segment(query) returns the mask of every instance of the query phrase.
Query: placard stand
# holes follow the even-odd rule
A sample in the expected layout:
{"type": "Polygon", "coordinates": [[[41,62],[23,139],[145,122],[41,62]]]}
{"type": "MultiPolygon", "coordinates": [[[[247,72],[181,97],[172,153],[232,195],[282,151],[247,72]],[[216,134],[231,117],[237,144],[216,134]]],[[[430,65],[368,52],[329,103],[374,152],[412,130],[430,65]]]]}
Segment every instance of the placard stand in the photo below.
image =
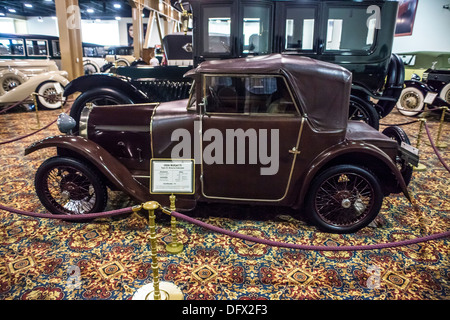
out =
{"type": "MultiPolygon", "coordinates": [[[[177,222],[175,217],[171,216],[171,225],[172,241],[166,245],[166,251],[170,253],[175,254],[179,253],[183,251],[183,245],[182,243],[178,241],[178,237],[177,234],[178,232],[176,226],[177,222]]],[[[173,194],[169,197],[170,201],[170,211],[172,212],[176,210],[176,208],[175,204],[176,198],[174,194],[173,194]]]]}

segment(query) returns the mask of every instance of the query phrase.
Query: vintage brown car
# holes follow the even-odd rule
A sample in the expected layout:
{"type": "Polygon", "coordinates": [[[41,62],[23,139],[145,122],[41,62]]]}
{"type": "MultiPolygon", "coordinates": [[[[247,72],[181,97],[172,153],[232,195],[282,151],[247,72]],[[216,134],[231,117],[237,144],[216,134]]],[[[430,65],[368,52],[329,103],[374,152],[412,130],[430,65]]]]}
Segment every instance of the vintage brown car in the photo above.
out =
{"type": "Polygon", "coordinates": [[[37,171],[35,181],[36,191],[43,205],[53,214],[86,214],[104,210],[107,200],[107,187],[125,192],[138,202],[155,200],[164,205],[170,204],[168,194],[150,193],[150,159],[195,159],[194,189],[192,194],[178,194],[176,206],[178,210],[193,210],[198,201],[286,206],[297,209],[324,231],[340,233],[355,232],[370,223],[379,213],[385,195],[403,192],[409,200],[407,186],[412,176],[412,165],[418,162],[417,150],[409,146],[406,134],[399,127],[390,127],[382,134],[363,122],[348,121],[348,106],[352,80],[351,73],[340,66],[304,57],[276,54],[264,56],[205,62],[185,75],[194,79],[189,99],[170,102],[127,105],[99,106],[87,105],[82,112],[79,135],[71,135],[71,118],[65,114],[59,121],[60,131],[68,134],[46,138],[28,147],[24,153],[28,154],[43,148],[56,147],[58,155],[45,161],[37,171]]]}

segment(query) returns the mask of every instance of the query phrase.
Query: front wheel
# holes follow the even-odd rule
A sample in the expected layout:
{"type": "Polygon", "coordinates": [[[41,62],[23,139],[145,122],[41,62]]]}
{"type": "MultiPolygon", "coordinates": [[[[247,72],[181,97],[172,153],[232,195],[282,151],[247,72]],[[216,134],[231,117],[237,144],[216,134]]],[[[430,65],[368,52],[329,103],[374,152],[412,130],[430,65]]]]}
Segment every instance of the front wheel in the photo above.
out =
{"type": "Polygon", "coordinates": [[[64,90],[59,82],[51,81],[47,81],[42,83],[37,87],[36,91],[38,95],[36,101],[37,99],[38,109],[56,109],[61,108],[64,101],[61,94],[64,90]]]}
{"type": "Polygon", "coordinates": [[[128,104],[132,104],[133,102],[127,95],[120,91],[112,88],[97,88],[99,89],[94,89],[83,92],[73,103],[70,111],[70,115],[76,122],[76,127],[72,130],[76,134],[79,130],[79,122],[83,108],[85,107],[87,103],[92,103],[97,106],[102,105],[111,105],[128,104]]]}
{"type": "Polygon", "coordinates": [[[408,87],[403,89],[399,99],[396,105],[397,108],[400,113],[406,116],[415,116],[419,114],[423,110],[425,105],[424,100],[424,96],[422,92],[418,89],[414,87],[408,87]]]}
{"type": "Polygon", "coordinates": [[[38,169],[35,176],[35,187],[37,195],[43,206],[53,214],[67,214],[76,215],[101,212],[105,209],[107,201],[107,189],[99,174],[88,165],[73,158],[56,156],[45,161],[38,169]]]}
{"type": "Polygon", "coordinates": [[[376,217],[380,210],[383,199],[383,193],[378,179],[369,171],[363,168],[352,165],[337,165],[327,169],[321,173],[314,179],[307,196],[305,209],[309,220],[320,229],[326,232],[337,233],[352,233],[366,226],[376,217]]]}

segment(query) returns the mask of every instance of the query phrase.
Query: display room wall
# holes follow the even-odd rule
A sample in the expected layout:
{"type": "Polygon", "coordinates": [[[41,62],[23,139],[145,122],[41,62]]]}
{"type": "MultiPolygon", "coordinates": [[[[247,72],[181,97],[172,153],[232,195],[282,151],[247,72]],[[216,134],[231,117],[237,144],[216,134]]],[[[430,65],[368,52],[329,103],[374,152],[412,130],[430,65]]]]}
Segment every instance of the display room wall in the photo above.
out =
{"type": "Polygon", "coordinates": [[[394,38],[393,48],[393,52],[400,53],[419,51],[427,51],[450,52],[450,39],[449,35],[450,25],[450,9],[444,9],[443,6],[449,4],[449,0],[419,0],[413,29],[411,36],[398,36],[394,38]]]}

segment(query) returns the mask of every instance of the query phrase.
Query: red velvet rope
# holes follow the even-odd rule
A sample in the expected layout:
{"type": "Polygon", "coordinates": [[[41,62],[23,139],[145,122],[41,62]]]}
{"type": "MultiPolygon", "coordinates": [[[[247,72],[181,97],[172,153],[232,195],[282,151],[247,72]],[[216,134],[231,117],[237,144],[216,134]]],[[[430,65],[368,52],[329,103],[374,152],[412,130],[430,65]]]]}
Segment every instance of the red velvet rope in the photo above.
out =
{"type": "Polygon", "coordinates": [[[178,219],[188,222],[213,231],[244,240],[271,246],[288,248],[300,250],[329,251],[355,251],[372,250],[405,246],[418,243],[450,237],[450,231],[417,238],[395,242],[370,245],[342,246],[322,246],[306,245],[287,243],[264,239],[258,238],[227,230],[214,226],[177,212],[171,212],[171,215],[178,219]]]}
{"type": "Polygon", "coordinates": [[[58,215],[47,213],[49,214],[43,214],[21,210],[4,206],[0,204],[0,210],[8,211],[9,212],[18,214],[32,217],[43,218],[73,220],[86,220],[98,218],[114,216],[132,212],[132,207],[129,207],[121,209],[113,210],[105,212],[85,214],[73,215],[69,214],[65,215],[58,215]]]}
{"type": "Polygon", "coordinates": [[[445,162],[438,150],[431,136],[431,134],[428,126],[426,122],[424,122],[425,124],[425,128],[432,147],[435,153],[442,164],[446,169],[450,174],[450,169],[448,165],[445,162]]]}

